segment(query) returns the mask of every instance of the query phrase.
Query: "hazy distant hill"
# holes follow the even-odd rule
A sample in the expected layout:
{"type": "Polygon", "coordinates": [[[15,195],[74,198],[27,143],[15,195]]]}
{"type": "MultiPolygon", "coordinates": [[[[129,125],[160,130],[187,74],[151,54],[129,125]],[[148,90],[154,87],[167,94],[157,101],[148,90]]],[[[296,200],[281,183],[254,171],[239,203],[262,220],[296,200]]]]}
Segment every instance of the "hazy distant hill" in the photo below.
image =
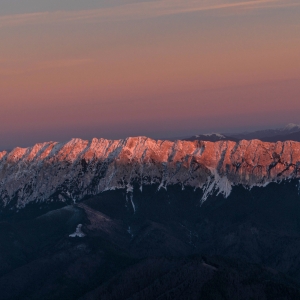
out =
{"type": "Polygon", "coordinates": [[[203,134],[195,135],[191,137],[183,139],[184,140],[189,141],[193,141],[197,140],[202,141],[209,141],[213,142],[222,141],[233,141],[237,142],[239,139],[237,138],[228,136],[223,134],[216,133],[213,133],[209,134],[203,134]]]}
{"type": "Polygon", "coordinates": [[[233,137],[238,139],[240,140],[244,139],[248,140],[255,139],[259,139],[263,141],[271,141],[269,142],[283,141],[291,139],[296,138],[295,140],[298,141],[298,135],[291,136],[293,135],[290,134],[298,133],[299,135],[300,131],[300,125],[299,125],[291,123],[282,128],[276,129],[274,129],[262,130],[248,133],[232,134],[233,137]]]}
{"type": "Polygon", "coordinates": [[[286,141],[290,140],[292,141],[296,141],[300,142],[300,131],[296,132],[288,134],[274,136],[268,137],[263,138],[262,140],[268,142],[286,141]]]}
{"type": "Polygon", "coordinates": [[[185,138],[182,138],[182,140],[192,141],[197,140],[216,142],[219,141],[227,141],[225,140],[237,142],[241,140],[247,140],[258,139],[262,141],[268,142],[287,141],[287,140],[300,141],[300,125],[290,123],[283,128],[275,129],[270,129],[251,132],[241,133],[232,133],[228,134],[224,133],[220,134],[221,133],[200,134],[185,138]]]}

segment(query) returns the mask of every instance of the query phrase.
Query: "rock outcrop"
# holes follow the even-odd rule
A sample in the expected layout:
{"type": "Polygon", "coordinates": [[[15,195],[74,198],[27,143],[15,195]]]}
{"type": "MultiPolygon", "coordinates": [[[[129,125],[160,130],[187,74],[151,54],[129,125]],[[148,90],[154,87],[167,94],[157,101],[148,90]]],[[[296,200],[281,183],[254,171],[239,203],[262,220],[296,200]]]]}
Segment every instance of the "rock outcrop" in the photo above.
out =
{"type": "Polygon", "coordinates": [[[300,169],[300,143],[291,141],[272,143],[268,143],[257,140],[235,142],[229,141],[210,142],[196,141],[180,141],[155,140],[145,137],[137,137],[118,140],[94,139],[90,141],[78,139],[73,139],[66,143],[51,142],[39,144],[29,148],[16,148],[10,152],[0,152],[0,203],[3,208],[12,203],[20,209],[30,202],[54,201],[79,201],[85,196],[98,194],[104,191],[113,189],[126,188],[128,192],[132,191],[134,184],[139,186],[142,191],[143,185],[157,184],[159,189],[175,184],[203,189],[203,201],[212,192],[217,191],[226,197],[230,194],[232,186],[241,184],[246,187],[263,186],[271,182],[276,182],[292,178],[298,178],[300,169]]]}

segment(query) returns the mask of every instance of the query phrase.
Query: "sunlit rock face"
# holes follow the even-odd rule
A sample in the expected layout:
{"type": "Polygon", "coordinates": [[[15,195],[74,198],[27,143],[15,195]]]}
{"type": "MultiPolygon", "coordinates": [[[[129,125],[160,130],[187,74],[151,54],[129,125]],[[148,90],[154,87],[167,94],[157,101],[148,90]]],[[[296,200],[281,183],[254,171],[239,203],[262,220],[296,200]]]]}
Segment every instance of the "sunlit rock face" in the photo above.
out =
{"type": "Polygon", "coordinates": [[[66,143],[51,142],[39,144],[29,148],[16,148],[10,152],[0,152],[0,193],[1,205],[4,207],[13,202],[16,207],[20,208],[33,201],[79,201],[85,196],[98,194],[106,190],[126,188],[129,193],[135,184],[142,190],[144,185],[157,184],[159,189],[166,188],[170,185],[179,184],[183,187],[188,186],[203,189],[203,201],[213,192],[220,192],[226,197],[230,194],[232,186],[241,184],[246,187],[263,186],[270,182],[299,177],[300,157],[300,143],[290,141],[274,143],[267,143],[256,140],[236,142],[228,141],[211,142],[193,141],[158,141],[145,137],[138,137],[118,140],[94,139],[90,141],[74,139],[66,143]]]}

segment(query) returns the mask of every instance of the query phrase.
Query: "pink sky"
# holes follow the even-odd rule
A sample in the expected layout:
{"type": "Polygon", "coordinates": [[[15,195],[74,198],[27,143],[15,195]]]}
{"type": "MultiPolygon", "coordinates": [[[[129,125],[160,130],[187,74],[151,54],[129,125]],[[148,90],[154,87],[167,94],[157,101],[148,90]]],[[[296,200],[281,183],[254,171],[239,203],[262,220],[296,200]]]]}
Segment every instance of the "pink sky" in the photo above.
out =
{"type": "Polygon", "coordinates": [[[129,4],[118,5],[102,8],[71,10],[57,8],[51,11],[16,11],[0,15],[0,50],[1,148],[19,145],[29,145],[38,141],[55,140],[64,140],[74,137],[88,138],[95,137],[117,138],[135,135],[145,135],[160,138],[216,131],[223,132],[241,129],[276,127],[291,122],[300,123],[300,36],[299,1],[280,0],[258,1],[175,1],[163,0],[145,2],[133,1],[129,4]]]}

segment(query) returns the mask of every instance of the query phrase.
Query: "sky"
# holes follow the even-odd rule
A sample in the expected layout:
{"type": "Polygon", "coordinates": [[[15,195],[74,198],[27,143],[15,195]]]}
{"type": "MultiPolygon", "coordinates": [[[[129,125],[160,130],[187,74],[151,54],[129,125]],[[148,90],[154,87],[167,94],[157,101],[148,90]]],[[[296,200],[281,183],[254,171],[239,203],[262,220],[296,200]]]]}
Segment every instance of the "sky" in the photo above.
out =
{"type": "Polygon", "coordinates": [[[75,137],[90,139],[94,137],[114,139],[140,135],[163,139],[212,132],[231,132],[280,127],[291,122],[300,124],[300,0],[154,0],[150,1],[120,0],[21,0],[0,0],[0,149],[29,146],[44,141],[65,141],[75,137]]]}

